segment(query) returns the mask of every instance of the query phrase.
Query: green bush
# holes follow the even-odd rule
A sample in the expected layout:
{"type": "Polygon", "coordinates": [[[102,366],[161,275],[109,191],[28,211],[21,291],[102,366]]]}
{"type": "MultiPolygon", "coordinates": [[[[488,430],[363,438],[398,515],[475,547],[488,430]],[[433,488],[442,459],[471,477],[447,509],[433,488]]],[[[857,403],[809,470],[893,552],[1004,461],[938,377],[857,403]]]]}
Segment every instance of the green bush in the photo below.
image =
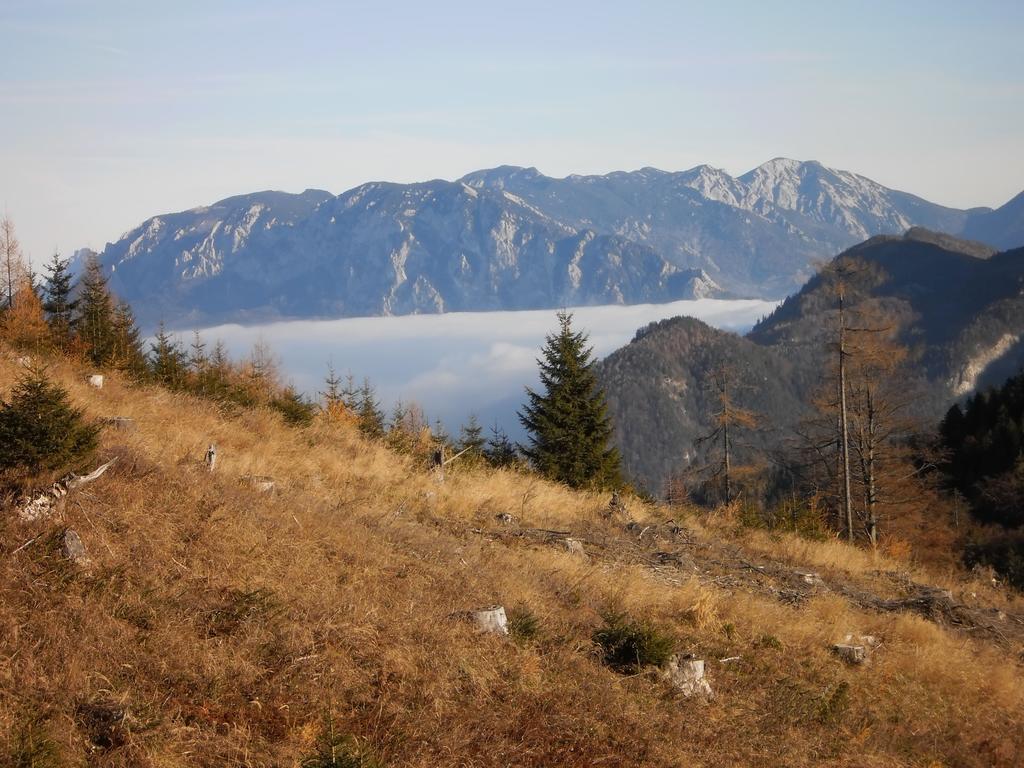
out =
{"type": "Polygon", "coordinates": [[[593,633],[592,639],[602,650],[602,660],[610,667],[622,673],[634,672],[647,665],[661,666],[668,661],[675,647],[675,639],[666,631],[648,622],[637,622],[618,612],[607,612],[603,617],[605,624],[593,633]]]}
{"type": "Polygon", "coordinates": [[[287,424],[298,427],[305,427],[311,424],[316,412],[316,406],[308,401],[292,387],[287,387],[276,397],[270,401],[270,407],[281,414],[287,424]]]}
{"type": "Polygon", "coordinates": [[[99,426],[85,421],[81,411],[72,407],[65,390],[50,380],[44,369],[32,369],[17,382],[8,401],[0,401],[0,472],[11,471],[34,475],[49,471],[64,471],[74,468],[88,458],[97,448],[99,426]]]}
{"type": "Polygon", "coordinates": [[[61,768],[64,764],[58,746],[50,737],[42,723],[33,721],[24,725],[18,734],[4,764],[13,768],[61,768]]]}
{"type": "Polygon", "coordinates": [[[518,605],[508,610],[507,616],[509,633],[513,639],[519,642],[528,642],[536,639],[540,633],[540,621],[527,605],[518,605]]]}
{"type": "Polygon", "coordinates": [[[381,764],[370,755],[350,736],[338,732],[332,720],[327,718],[321,731],[313,754],[304,758],[301,764],[301,768],[381,768],[381,764]]]}

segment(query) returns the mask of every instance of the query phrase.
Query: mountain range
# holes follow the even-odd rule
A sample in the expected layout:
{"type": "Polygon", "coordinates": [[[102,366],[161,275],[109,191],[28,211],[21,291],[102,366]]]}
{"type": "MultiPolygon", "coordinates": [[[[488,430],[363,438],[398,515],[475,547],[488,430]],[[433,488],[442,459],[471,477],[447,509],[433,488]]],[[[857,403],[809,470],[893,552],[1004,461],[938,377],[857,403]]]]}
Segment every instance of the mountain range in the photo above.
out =
{"type": "MultiPolygon", "coordinates": [[[[709,376],[714,367],[728,361],[736,376],[731,389],[736,404],[759,414],[764,428],[746,434],[737,451],[742,460],[780,446],[803,415],[813,392],[820,386],[837,326],[834,295],[818,275],[743,337],[712,328],[690,317],[659,322],[639,331],[633,341],[600,362],[598,370],[616,427],[616,437],[628,474],[652,493],[662,491],[669,476],[693,459],[695,438],[711,432],[716,400],[709,376]]],[[[870,267],[875,277],[857,298],[885,317],[911,352],[913,363],[905,374],[906,390],[916,392],[914,412],[925,426],[934,426],[951,402],[978,389],[999,383],[1024,366],[1024,247],[998,253],[989,246],[914,227],[902,236],[875,236],[837,256],[837,260],[870,267]]]]}
{"type": "Polygon", "coordinates": [[[116,292],[136,308],[142,323],[150,326],[163,319],[176,328],[215,322],[502,309],[530,309],[593,304],[660,302],[684,298],[739,296],[781,298],[800,288],[813,273],[813,264],[875,234],[898,234],[915,225],[952,233],[968,232],[999,245],[1024,243],[1023,196],[998,211],[951,209],[883,186],[864,177],[811,162],[775,159],[737,178],[707,165],[672,173],[651,168],[593,176],[548,177],[533,168],[502,167],[471,173],[455,181],[436,180],[417,184],[368,183],[337,196],[325,191],[252,193],[179,213],[154,216],[106,247],[100,256],[116,292]]]}

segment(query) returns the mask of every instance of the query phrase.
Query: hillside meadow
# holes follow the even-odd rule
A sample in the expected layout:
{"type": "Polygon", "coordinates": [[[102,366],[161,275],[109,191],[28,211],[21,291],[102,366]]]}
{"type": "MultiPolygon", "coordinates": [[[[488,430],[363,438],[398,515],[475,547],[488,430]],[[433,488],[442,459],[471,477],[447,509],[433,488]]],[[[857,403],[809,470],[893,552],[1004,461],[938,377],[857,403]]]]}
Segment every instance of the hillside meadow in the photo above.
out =
{"type": "MultiPolygon", "coordinates": [[[[415,455],[399,455],[361,436],[346,420],[321,415],[306,429],[291,428],[266,409],[225,412],[206,400],[108,377],[102,390],[88,386],[86,369],[51,360],[49,371],[90,418],[132,418],[131,429],[104,428],[98,462],[117,457],[105,476],[70,493],[53,517],[21,520],[17,498],[5,498],[0,513],[0,764],[14,766],[369,766],[1017,766],[1024,762],[1024,601],[981,574],[930,564],[909,549],[885,553],[741,527],[733,510],[706,513],[626,499],[623,509],[610,509],[608,496],[571,491],[526,474],[454,463],[442,484],[415,455]],[[617,613],[670,637],[676,650],[704,660],[714,696],[687,698],[649,667],[625,675],[604,664],[593,634],[617,613]],[[465,619],[466,611],[499,604],[509,613],[511,636],[484,635],[465,619]],[[830,647],[851,632],[879,638],[867,664],[847,665],[830,647]],[[61,550],[66,529],[79,533],[90,562],[74,563],[61,550]],[[210,442],[218,446],[217,470],[209,473],[201,458],[210,442]],[[273,477],[274,492],[262,493],[244,478],[273,477]],[[923,603],[914,596],[934,588],[949,596],[923,603]],[[582,542],[582,554],[565,545],[566,534],[582,542]]],[[[13,352],[0,354],[0,393],[7,394],[21,372],[13,352]]]]}

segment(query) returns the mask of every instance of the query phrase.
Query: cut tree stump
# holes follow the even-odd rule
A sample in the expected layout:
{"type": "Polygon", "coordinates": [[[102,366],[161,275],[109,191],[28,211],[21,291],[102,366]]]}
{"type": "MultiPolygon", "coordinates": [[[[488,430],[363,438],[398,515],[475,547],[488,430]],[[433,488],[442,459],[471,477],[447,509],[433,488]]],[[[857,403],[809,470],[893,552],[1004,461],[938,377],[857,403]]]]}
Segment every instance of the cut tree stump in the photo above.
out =
{"type": "Polygon", "coordinates": [[[566,538],[564,541],[564,545],[567,552],[574,555],[585,555],[583,543],[579,539],[571,538],[566,538]]]}
{"type": "Polygon", "coordinates": [[[274,492],[276,488],[276,482],[272,477],[266,476],[247,476],[240,479],[250,485],[256,492],[261,494],[274,492]]]}
{"type": "Polygon", "coordinates": [[[506,612],[503,606],[498,605],[470,612],[469,616],[479,630],[486,633],[495,634],[506,636],[509,634],[506,612]]]}
{"type": "Polygon", "coordinates": [[[97,374],[91,374],[88,379],[88,383],[93,387],[98,389],[102,389],[104,385],[104,376],[97,374]]]}
{"type": "Polygon", "coordinates": [[[204,461],[209,471],[213,472],[215,469],[217,458],[217,450],[215,444],[210,444],[205,454],[204,461]]]}
{"type": "Polygon", "coordinates": [[[681,654],[674,654],[661,671],[662,678],[670,683],[685,697],[699,696],[703,698],[712,698],[714,694],[709,682],[705,675],[705,664],[703,660],[693,659],[681,654]]]}
{"type": "Polygon", "coordinates": [[[134,419],[130,417],[118,416],[105,418],[103,423],[115,429],[122,431],[134,431],[136,428],[136,424],[134,419]]]}
{"type": "Polygon", "coordinates": [[[850,633],[844,637],[843,641],[832,646],[833,651],[844,661],[849,664],[856,665],[863,664],[868,661],[870,654],[880,645],[880,641],[873,635],[854,635],[850,633]]]}

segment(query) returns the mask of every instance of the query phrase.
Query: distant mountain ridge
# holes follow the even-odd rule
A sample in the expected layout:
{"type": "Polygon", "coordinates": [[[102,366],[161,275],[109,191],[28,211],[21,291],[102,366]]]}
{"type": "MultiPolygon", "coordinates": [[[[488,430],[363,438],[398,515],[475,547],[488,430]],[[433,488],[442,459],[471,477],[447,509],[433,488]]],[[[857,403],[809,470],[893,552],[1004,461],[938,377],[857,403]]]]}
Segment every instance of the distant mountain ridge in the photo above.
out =
{"type": "Polygon", "coordinates": [[[696,297],[745,296],[780,298],[798,289],[813,273],[812,264],[874,234],[898,234],[915,225],[957,234],[969,225],[988,233],[1002,222],[998,211],[950,209],[880,185],[856,174],[780,157],[736,178],[707,165],[675,173],[650,168],[597,176],[547,177],[535,169],[506,166],[471,173],[455,181],[437,180],[414,184],[368,183],[337,196],[316,189],[297,194],[263,192],[233,197],[211,205],[151,218],[104,249],[100,259],[111,272],[116,292],[135,306],[144,324],[161,319],[178,326],[213,322],[475,310],[551,308],[570,305],[657,302],[696,297]]]}
{"type": "MultiPolygon", "coordinates": [[[[714,329],[692,318],[677,318],[652,325],[638,333],[633,341],[598,363],[599,376],[606,390],[626,470],[651,492],[659,493],[670,473],[680,470],[692,455],[694,438],[711,431],[713,394],[708,385],[708,371],[728,359],[737,376],[732,391],[737,404],[761,414],[767,429],[749,436],[747,449],[761,456],[781,442],[802,415],[813,390],[818,386],[836,325],[834,298],[816,276],[743,337],[714,329]]],[[[876,236],[840,254],[836,259],[861,261],[879,269],[880,280],[864,296],[901,330],[902,340],[917,355],[906,385],[918,387],[917,414],[933,426],[953,400],[1005,380],[1024,366],[1024,248],[1000,252],[979,243],[917,228],[899,236],[876,236]]]]}

